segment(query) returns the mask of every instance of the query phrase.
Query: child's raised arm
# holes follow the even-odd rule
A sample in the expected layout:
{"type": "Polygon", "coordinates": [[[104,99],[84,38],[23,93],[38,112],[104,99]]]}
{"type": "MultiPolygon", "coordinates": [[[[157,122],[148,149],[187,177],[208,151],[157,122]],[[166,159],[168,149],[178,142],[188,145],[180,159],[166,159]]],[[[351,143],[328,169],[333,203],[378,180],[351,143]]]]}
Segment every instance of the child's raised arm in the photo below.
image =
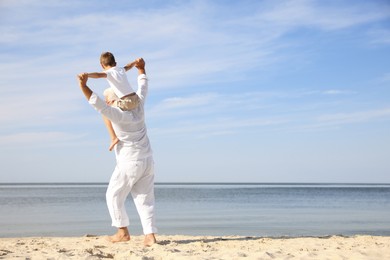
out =
{"type": "Polygon", "coordinates": [[[136,63],[136,61],[132,61],[134,62],[131,62],[124,66],[124,69],[127,71],[134,67],[136,63]]]}
{"type": "Polygon", "coordinates": [[[103,72],[94,72],[92,73],[88,73],[88,77],[91,78],[107,78],[107,74],[103,72]]]}

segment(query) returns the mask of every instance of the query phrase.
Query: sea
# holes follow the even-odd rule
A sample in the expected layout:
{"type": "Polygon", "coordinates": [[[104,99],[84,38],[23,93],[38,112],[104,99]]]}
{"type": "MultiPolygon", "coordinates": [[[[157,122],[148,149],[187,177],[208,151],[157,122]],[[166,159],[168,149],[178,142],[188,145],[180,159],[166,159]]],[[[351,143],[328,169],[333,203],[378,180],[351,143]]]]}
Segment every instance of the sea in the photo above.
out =
{"type": "MultiPolygon", "coordinates": [[[[347,236],[361,234],[379,236],[390,236],[390,184],[294,183],[156,183],[155,188],[156,203],[155,208],[156,223],[160,234],[165,235],[226,236],[292,237],[313,236],[317,237],[339,235],[347,236]]],[[[22,237],[108,235],[115,232],[115,228],[112,227],[105,200],[107,183],[32,183],[20,184],[4,183],[0,187],[0,237],[22,237]]],[[[142,231],[140,221],[130,195],[125,203],[131,223],[129,229],[132,235],[141,235],[142,231]]]]}

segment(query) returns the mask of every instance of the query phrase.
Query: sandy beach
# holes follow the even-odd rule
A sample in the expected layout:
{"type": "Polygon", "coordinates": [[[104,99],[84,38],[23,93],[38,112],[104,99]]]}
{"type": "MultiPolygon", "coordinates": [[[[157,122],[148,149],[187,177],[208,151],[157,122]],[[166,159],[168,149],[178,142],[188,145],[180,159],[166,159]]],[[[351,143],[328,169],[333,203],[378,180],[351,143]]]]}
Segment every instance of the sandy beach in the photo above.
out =
{"type": "Polygon", "coordinates": [[[356,236],[348,237],[340,236],[318,237],[283,238],[250,237],[234,236],[215,237],[209,236],[184,236],[178,235],[172,236],[158,235],[158,243],[151,247],[146,248],[142,246],[143,236],[133,236],[129,242],[112,244],[106,241],[105,237],[87,235],[83,237],[56,237],[0,238],[0,259],[140,259],[144,260],[159,259],[390,259],[390,237],[376,236],[356,236]]]}

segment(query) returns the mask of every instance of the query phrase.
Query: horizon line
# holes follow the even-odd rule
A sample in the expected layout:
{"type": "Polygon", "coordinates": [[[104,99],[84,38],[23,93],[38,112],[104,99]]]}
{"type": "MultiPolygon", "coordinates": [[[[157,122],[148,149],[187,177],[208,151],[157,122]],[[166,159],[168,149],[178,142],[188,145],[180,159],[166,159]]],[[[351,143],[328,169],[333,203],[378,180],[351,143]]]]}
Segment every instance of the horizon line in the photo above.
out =
{"type": "MultiPolygon", "coordinates": [[[[384,183],[374,182],[155,182],[155,185],[390,185],[388,182],[384,183]]],[[[0,185],[59,185],[108,185],[109,182],[0,182],[0,185]]]]}

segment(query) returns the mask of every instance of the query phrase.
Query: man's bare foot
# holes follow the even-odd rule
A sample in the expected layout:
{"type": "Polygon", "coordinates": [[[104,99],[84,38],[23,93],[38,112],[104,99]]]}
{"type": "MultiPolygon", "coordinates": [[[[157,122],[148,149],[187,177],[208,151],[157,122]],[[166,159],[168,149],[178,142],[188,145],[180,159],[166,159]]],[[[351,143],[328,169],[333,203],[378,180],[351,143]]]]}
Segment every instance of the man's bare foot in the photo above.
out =
{"type": "Polygon", "coordinates": [[[109,151],[112,151],[114,147],[119,141],[118,137],[117,139],[116,137],[115,139],[111,141],[111,143],[109,147],[109,151]]]}
{"type": "Polygon", "coordinates": [[[107,236],[107,240],[113,243],[122,242],[126,242],[130,240],[130,234],[126,231],[120,229],[117,233],[111,236],[107,236]]]}
{"type": "Polygon", "coordinates": [[[116,233],[115,235],[109,236],[106,237],[106,239],[110,242],[114,243],[121,242],[125,242],[130,241],[130,236],[118,236],[116,233]]]}
{"type": "Polygon", "coordinates": [[[153,233],[145,235],[144,244],[145,247],[149,247],[156,243],[156,239],[154,234],[153,233]]]}

